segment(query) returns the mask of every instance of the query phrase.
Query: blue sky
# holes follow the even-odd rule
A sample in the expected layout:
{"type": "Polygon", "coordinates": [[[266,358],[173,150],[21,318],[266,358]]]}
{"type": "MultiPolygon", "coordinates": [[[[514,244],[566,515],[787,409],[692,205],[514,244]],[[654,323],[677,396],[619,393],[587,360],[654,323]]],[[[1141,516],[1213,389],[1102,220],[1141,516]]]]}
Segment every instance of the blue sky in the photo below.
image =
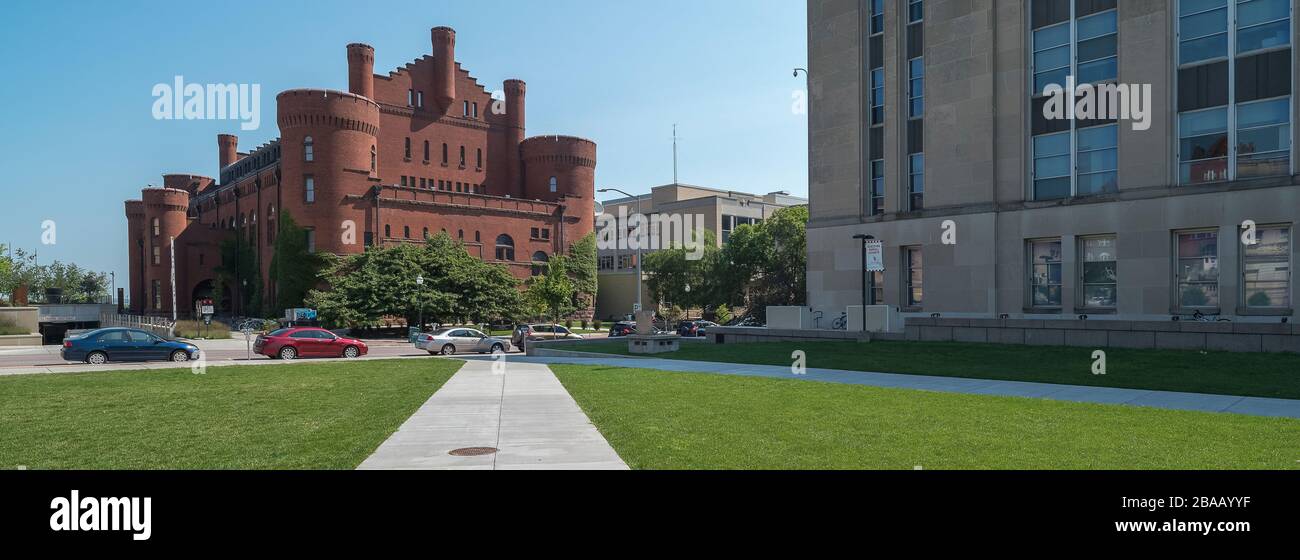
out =
{"type": "Polygon", "coordinates": [[[556,133],[584,136],[599,143],[598,185],[639,193],[672,180],[672,124],[680,125],[680,181],[742,191],[807,193],[807,119],[791,111],[792,93],[805,85],[791,76],[791,68],[806,66],[806,7],[793,0],[663,0],[651,2],[579,0],[271,1],[257,2],[9,1],[0,28],[6,86],[0,89],[0,159],[3,200],[0,204],[0,243],[38,249],[41,262],[60,260],[118,274],[121,288],[127,268],[124,199],[138,198],[141,187],[160,183],[163,172],[216,176],[216,134],[239,134],[242,150],[276,138],[274,97],[282,89],[309,87],[347,90],[345,44],[363,41],[376,47],[376,73],[385,73],[430,51],[429,28],[444,24],[458,29],[457,58],[480,82],[495,90],[508,77],[529,82],[528,135],[556,133]],[[262,86],[262,128],[241,132],[236,121],[155,121],[151,114],[153,85],[171,82],[177,74],[190,83],[256,83],[262,86]],[[40,246],[42,221],[50,219],[59,226],[56,246],[40,246]]]}

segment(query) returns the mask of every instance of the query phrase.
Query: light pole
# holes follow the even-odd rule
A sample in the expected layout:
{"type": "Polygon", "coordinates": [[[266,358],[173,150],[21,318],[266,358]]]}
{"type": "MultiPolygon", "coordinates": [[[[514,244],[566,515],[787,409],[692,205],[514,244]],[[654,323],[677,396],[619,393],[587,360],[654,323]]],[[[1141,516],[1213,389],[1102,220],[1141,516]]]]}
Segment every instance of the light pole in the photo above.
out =
{"type": "Polygon", "coordinates": [[[418,311],[418,326],[419,332],[423,333],[423,326],[424,328],[422,313],[423,306],[420,297],[422,294],[422,287],[424,284],[424,279],[422,274],[417,276],[416,280],[417,288],[417,295],[416,295],[418,311]]]}
{"type": "Polygon", "coordinates": [[[862,330],[863,335],[867,332],[867,328],[866,309],[868,305],[868,276],[866,250],[868,241],[874,240],[875,236],[860,234],[853,237],[861,241],[862,279],[862,306],[861,310],[862,330]]]}
{"type": "MultiPolygon", "coordinates": [[[[637,253],[637,289],[636,287],[637,307],[637,311],[644,311],[643,300],[642,296],[643,292],[642,284],[643,278],[642,247],[644,244],[644,236],[638,236],[637,253]]],[[[637,202],[637,214],[643,217],[641,205],[642,198],[634,196],[620,189],[614,188],[607,188],[597,191],[601,193],[616,192],[630,198],[636,198],[637,202]]],[[[622,234],[622,228],[627,226],[625,224],[620,227],[619,233],[622,234]]]]}

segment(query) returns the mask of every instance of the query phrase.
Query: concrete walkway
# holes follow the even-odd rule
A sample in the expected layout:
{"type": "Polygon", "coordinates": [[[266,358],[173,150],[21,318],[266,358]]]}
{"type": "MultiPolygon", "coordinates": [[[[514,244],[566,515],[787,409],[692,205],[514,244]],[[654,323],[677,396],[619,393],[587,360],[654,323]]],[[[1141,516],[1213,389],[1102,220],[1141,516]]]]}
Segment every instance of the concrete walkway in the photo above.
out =
{"type": "Polygon", "coordinates": [[[1017,397],[1101,404],[1114,404],[1165,409],[1300,419],[1300,400],[1292,400],[1085,386],[878,373],[808,368],[806,375],[794,376],[790,367],[685,361],[645,358],[616,358],[518,357],[511,361],[538,364],[567,364],[649,369],[653,370],[787,379],[952,393],[1017,397]]]}
{"type": "Polygon", "coordinates": [[[627,466],[593,425],[547,366],[538,364],[521,363],[513,357],[507,360],[502,371],[494,371],[492,360],[470,361],[454,376],[382,446],[360,466],[359,470],[629,470],[627,466]],[[471,457],[452,456],[450,452],[467,448],[496,448],[497,453],[471,457]]]}

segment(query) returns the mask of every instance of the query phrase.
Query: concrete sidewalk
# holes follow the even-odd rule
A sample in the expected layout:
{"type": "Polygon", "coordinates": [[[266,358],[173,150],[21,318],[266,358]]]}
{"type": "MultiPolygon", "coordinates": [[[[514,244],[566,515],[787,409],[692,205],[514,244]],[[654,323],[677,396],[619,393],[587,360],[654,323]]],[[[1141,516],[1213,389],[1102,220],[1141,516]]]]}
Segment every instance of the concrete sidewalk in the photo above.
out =
{"type": "Polygon", "coordinates": [[[384,444],[360,466],[359,470],[629,470],[627,466],[593,425],[547,366],[522,362],[512,357],[507,360],[501,372],[494,372],[492,360],[470,361],[451,379],[384,444]],[[451,456],[451,452],[468,448],[493,448],[497,453],[470,457],[451,456]]]}
{"type": "Polygon", "coordinates": [[[636,368],[687,373],[699,373],[759,377],[967,394],[1018,397],[1102,404],[1116,404],[1165,409],[1300,419],[1300,400],[1290,400],[1101,387],[1077,386],[1023,382],[864,372],[808,368],[806,375],[794,376],[789,366],[774,366],[684,361],[647,358],[568,358],[520,357],[512,361],[540,364],[565,364],[636,368]]]}

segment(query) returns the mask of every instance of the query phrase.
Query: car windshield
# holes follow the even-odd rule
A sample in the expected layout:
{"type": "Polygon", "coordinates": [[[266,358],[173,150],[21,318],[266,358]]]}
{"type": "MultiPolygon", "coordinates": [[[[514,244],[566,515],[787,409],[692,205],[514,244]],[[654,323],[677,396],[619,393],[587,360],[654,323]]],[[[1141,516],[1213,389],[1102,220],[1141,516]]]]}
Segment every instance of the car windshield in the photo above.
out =
{"type": "Polygon", "coordinates": [[[434,332],[431,336],[438,337],[444,337],[449,335],[454,329],[443,329],[434,332]]]}

